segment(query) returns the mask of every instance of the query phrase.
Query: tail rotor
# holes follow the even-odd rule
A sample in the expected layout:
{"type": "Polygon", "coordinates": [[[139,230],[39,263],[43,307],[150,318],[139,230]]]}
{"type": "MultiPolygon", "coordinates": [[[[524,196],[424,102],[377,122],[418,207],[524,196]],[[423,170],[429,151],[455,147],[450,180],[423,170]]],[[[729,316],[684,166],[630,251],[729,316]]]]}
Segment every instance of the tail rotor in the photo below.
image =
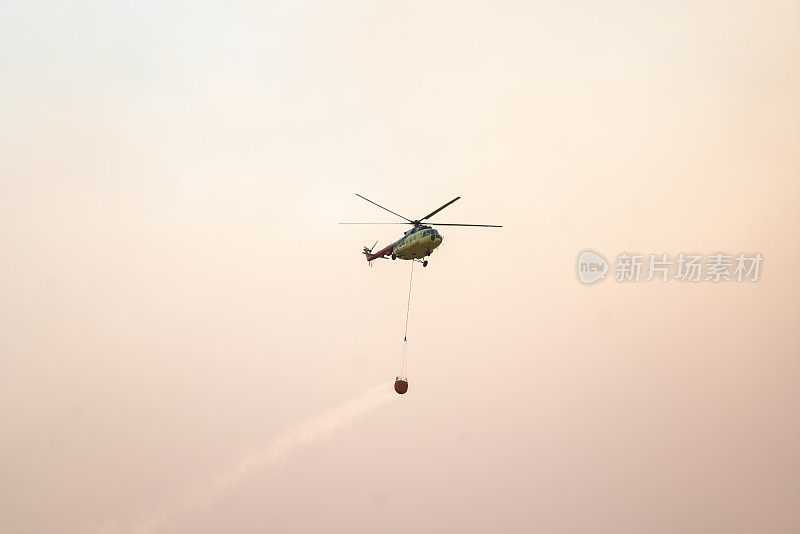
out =
{"type": "MultiPolygon", "coordinates": [[[[378,242],[376,239],[376,241],[372,247],[367,248],[369,247],[364,246],[363,250],[363,254],[367,256],[371,255],[378,242]]],[[[368,262],[370,267],[372,266],[372,262],[370,261],[368,262]]]]}

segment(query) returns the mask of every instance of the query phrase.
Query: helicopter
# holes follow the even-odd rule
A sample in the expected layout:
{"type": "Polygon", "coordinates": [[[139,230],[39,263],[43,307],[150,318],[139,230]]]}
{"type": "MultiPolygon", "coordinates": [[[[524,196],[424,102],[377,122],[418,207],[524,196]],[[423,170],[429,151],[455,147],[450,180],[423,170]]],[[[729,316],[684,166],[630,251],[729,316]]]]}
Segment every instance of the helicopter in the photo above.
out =
{"type": "Polygon", "coordinates": [[[419,219],[413,220],[394,212],[359,194],[354,194],[360,198],[407,221],[405,222],[343,222],[338,224],[409,224],[413,227],[405,232],[402,237],[378,251],[373,253],[377,240],[371,248],[364,246],[362,253],[365,257],[370,266],[375,259],[399,259],[421,262],[424,268],[429,264],[427,259],[437,247],[441,245],[443,237],[433,226],[451,226],[488,227],[499,228],[503,225],[469,224],[423,222],[460,199],[462,197],[457,197],[441,206],[427,215],[419,219]]]}

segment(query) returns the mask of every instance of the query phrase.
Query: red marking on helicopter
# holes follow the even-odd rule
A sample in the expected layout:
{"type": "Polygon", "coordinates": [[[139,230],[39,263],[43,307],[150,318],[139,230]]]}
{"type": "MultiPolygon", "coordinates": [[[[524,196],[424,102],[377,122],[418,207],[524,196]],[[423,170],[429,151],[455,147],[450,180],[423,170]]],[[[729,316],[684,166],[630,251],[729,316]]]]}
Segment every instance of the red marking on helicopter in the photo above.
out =
{"type": "Polygon", "coordinates": [[[390,257],[393,251],[392,245],[390,245],[372,255],[371,250],[365,247],[363,252],[367,257],[367,261],[370,262],[376,259],[390,257]]]}

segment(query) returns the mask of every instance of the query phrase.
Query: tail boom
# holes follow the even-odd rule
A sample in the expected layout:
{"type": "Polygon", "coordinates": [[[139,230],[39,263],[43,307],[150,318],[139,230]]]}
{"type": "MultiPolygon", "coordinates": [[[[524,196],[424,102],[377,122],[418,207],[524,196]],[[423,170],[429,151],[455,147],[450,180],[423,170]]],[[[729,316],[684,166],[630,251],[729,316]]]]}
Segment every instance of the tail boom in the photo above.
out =
{"type": "Polygon", "coordinates": [[[376,259],[388,257],[392,254],[393,250],[392,245],[390,245],[374,253],[371,253],[370,250],[365,247],[362,253],[366,256],[366,261],[370,262],[376,259]]]}

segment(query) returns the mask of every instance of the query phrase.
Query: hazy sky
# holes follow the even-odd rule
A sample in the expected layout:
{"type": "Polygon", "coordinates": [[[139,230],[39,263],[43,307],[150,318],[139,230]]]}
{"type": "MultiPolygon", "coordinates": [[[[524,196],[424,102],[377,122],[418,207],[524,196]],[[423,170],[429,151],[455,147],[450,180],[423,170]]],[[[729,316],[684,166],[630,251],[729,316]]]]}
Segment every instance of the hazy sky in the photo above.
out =
{"type": "Polygon", "coordinates": [[[368,2],[21,2],[5,6],[0,22],[0,274],[0,532],[483,533],[616,534],[797,533],[800,520],[800,3],[794,2],[407,2],[400,4],[368,2]],[[585,247],[605,253],[761,253],[765,259],[758,283],[580,283],[575,276],[575,257],[585,247]],[[368,269],[360,249],[396,240],[403,226],[338,226],[341,220],[394,221],[393,217],[353,196],[357,191],[409,217],[420,217],[459,194],[463,198],[436,217],[442,222],[504,224],[502,229],[440,228],[445,239],[426,269],[416,269],[409,328],[409,393],[402,398],[390,393],[401,350],[410,263],[383,261],[368,269]]]}

